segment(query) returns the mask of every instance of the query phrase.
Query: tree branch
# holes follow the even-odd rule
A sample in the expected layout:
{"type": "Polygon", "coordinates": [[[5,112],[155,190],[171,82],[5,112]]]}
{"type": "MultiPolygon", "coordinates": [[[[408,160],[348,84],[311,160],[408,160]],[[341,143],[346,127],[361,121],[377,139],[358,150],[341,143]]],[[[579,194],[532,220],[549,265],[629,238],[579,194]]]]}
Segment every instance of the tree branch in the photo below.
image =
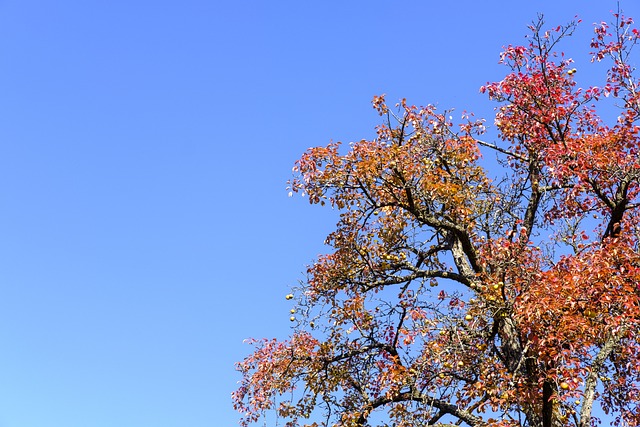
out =
{"type": "Polygon", "coordinates": [[[615,334],[611,334],[594,359],[588,376],[585,382],[584,397],[580,414],[580,423],[577,427],[591,427],[591,416],[595,395],[595,391],[597,383],[597,379],[603,367],[605,362],[620,341],[626,330],[625,326],[615,334]]]}

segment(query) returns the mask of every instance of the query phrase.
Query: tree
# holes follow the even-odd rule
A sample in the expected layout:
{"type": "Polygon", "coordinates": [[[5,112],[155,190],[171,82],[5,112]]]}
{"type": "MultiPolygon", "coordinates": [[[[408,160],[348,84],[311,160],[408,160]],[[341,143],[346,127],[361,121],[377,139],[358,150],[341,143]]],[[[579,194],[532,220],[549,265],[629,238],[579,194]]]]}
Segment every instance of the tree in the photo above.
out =
{"type": "Polygon", "coordinates": [[[532,25],[528,45],[507,47],[500,58],[510,71],[502,81],[481,88],[496,103],[496,142],[486,142],[484,121],[468,116],[455,126],[448,112],[438,112],[433,106],[417,107],[402,101],[392,110],[381,95],[372,102],[382,119],[376,139],[309,149],[296,164],[291,191],[304,193],[312,204],[330,205],[341,213],[336,228],[325,241],[333,249],[308,268],[308,278],[294,294],[297,325],[289,341],[254,340],[255,352],[237,365],[243,379],[232,399],[245,427],[270,410],[286,420],[286,426],[431,426],[449,422],[474,426],[591,426],[597,421],[592,412],[597,405],[619,425],[640,426],[640,214],[640,134],[640,94],[629,58],[640,37],[631,20],[617,13],[613,25],[597,24],[592,44],[594,61],[611,61],[605,86],[578,89],[572,60],[557,52],[558,44],[572,34],[577,22],[545,31],[542,17],[532,25]],[[621,115],[609,126],[597,113],[596,106],[606,105],[613,98],[621,115]],[[496,167],[482,153],[498,157],[496,167]]]}

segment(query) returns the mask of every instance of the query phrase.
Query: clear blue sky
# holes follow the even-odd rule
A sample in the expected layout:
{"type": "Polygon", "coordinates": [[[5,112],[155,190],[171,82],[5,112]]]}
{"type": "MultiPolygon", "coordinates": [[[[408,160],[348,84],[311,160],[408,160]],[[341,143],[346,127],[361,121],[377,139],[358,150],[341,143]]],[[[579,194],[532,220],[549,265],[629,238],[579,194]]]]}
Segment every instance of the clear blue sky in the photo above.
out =
{"type": "MultiPolygon", "coordinates": [[[[316,255],[335,218],[330,211],[309,207],[304,199],[288,199],[285,188],[293,162],[309,146],[371,137],[377,117],[369,105],[372,95],[386,93],[391,101],[406,96],[410,101],[489,113],[494,106],[478,93],[478,87],[505,74],[497,61],[502,44],[519,43],[537,12],[545,12],[551,24],[565,23],[577,14],[585,21],[575,39],[564,47],[585,65],[592,22],[607,19],[615,1],[325,1],[268,1],[141,0],[1,0],[0,5],[0,427],[211,427],[237,425],[229,397],[239,378],[232,365],[250,350],[242,341],[249,337],[286,337],[289,332],[288,307],[284,296],[316,255]]],[[[640,17],[640,7],[625,0],[627,14],[640,17]]]]}

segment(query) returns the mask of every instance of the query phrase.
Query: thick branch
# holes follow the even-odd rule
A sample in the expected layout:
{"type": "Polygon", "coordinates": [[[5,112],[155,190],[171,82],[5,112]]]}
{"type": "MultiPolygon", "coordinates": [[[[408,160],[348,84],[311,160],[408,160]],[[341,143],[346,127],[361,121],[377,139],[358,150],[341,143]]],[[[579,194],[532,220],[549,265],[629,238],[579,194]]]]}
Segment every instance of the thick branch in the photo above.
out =
{"type": "Polygon", "coordinates": [[[614,238],[619,236],[621,229],[621,222],[627,207],[628,201],[627,197],[629,182],[624,180],[620,185],[616,193],[616,201],[611,212],[611,217],[608,224],[603,238],[610,237],[614,238]]]}
{"type": "Polygon", "coordinates": [[[612,334],[607,340],[596,356],[593,362],[588,376],[585,382],[584,397],[580,414],[580,423],[578,427],[587,427],[591,426],[591,416],[595,395],[595,391],[597,383],[597,379],[602,369],[605,362],[615,348],[626,331],[626,328],[622,328],[617,334],[612,334]]]}
{"type": "MultiPolygon", "coordinates": [[[[531,193],[525,215],[523,219],[523,223],[527,230],[527,238],[529,238],[533,230],[534,225],[542,194],[539,187],[540,174],[537,162],[531,162],[529,166],[531,186],[531,193]]],[[[530,156],[535,158],[535,155],[530,156]]]]}
{"type": "Polygon", "coordinates": [[[472,414],[467,411],[445,401],[425,395],[412,392],[401,392],[392,397],[381,397],[369,403],[370,410],[361,415],[359,421],[358,425],[364,425],[369,412],[387,404],[392,403],[407,402],[412,401],[422,403],[438,409],[440,414],[449,414],[457,418],[472,427],[476,426],[480,426],[484,424],[484,420],[481,418],[472,414]]]}
{"type": "MultiPolygon", "coordinates": [[[[323,358],[322,360],[325,365],[328,365],[342,360],[349,359],[353,358],[353,357],[368,353],[369,351],[376,350],[382,350],[387,351],[390,355],[394,356],[398,355],[396,348],[390,345],[381,343],[376,343],[364,347],[339,354],[329,358],[323,358]]],[[[307,361],[311,359],[310,357],[306,357],[307,361]]]]}
{"type": "Polygon", "coordinates": [[[457,273],[438,270],[418,270],[413,273],[401,276],[390,276],[380,280],[364,282],[360,283],[366,291],[383,286],[402,284],[408,282],[418,279],[429,278],[444,278],[454,280],[467,286],[471,286],[471,283],[467,277],[457,273]]]}

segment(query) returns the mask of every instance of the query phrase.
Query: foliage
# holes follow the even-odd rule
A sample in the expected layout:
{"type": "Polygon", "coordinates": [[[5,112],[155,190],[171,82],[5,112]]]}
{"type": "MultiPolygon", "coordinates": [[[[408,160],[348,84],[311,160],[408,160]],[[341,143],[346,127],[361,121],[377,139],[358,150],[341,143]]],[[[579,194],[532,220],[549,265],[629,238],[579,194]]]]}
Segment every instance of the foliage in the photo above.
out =
{"type": "Polygon", "coordinates": [[[542,17],[535,23],[526,46],[507,46],[500,59],[510,70],[503,80],[480,88],[497,103],[495,125],[499,133],[497,142],[483,141],[484,121],[468,116],[455,125],[447,112],[438,112],[433,106],[415,107],[402,100],[393,111],[380,95],[372,104],[383,119],[375,139],[309,149],[296,164],[291,191],[304,193],[312,204],[328,204],[341,212],[338,224],[325,242],[333,249],[309,267],[307,281],[295,292],[297,326],[290,341],[254,340],[255,352],[237,366],[243,377],[233,397],[244,426],[259,420],[266,411],[274,411],[289,426],[425,426],[454,421],[472,426],[591,426],[597,421],[591,412],[597,403],[619,425],[640,425],[640,297],[639,132],[640,94],[629,56],[640,35],[628,18],[616,13],[614,25],[597,24],[592,42],[593,60],[611,62],[604,86],[578,89],[571,60],[556,51],[558,43],[572,34],[576,22],[544,32],[542,17]],[[606,125],[595,109],[607,97],[614,98],[621,111],[616,123],[606,125]],[[503,176],[491,177],[481,153],[496,153],[503,176]]]}

